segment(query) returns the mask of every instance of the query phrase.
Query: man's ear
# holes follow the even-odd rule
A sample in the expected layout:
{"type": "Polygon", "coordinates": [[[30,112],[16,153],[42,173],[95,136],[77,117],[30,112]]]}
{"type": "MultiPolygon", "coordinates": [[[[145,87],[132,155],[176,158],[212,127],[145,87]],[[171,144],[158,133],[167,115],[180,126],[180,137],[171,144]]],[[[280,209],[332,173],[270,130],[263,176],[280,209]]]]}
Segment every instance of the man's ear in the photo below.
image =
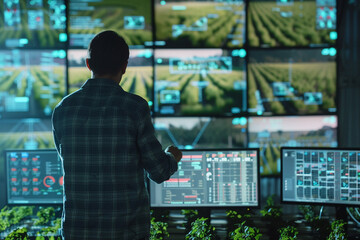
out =
{"type": "Polygon", "coordinates": [[[91,59],[87,58],[86,59],[86,65],[89,70],[92,71],[89,65],[89,60],[91,59]]]}

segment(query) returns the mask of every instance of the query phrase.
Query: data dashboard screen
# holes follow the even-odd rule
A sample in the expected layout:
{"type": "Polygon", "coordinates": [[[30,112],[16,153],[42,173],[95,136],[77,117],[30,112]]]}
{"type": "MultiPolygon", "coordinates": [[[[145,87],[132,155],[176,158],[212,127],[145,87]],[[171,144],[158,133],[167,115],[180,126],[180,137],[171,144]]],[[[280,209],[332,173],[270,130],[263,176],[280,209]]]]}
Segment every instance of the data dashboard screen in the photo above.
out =
{"type": "Polygon", "coordinates": [[[291,47],[308,46],[313,47],[331,45],[335,44],[337,37],[337,7],[336,0],[249,0],[248,11],[248,41],[250,47],[291,47]]]}
{"type": "Polygon", "coordinates": [[[9,150],[5,151],[6,178],[7,194],[7,204],[62,204],[63,200],[63,177],[61,161],[56,150],[55,149],[47,150],[9,150]]]}
{"type": "Polygon", "coordinates": [[[242,47],[245,41],[245,31],[246,9],[244,0],[201,0],[203,1],[189,0],[180,1],[174,0],[155,0],[155,11],[156,33],[157,46],[163,47],[178,48],[190,47],[231,48],[242,47]]]}
{"type": "Polygon", "coordinates": [[[0,48],[15,48],[60,48],[64,47],[67,40],[66,27],[66,9],[65,0],[49,0],[45,1],[41,0],[5,0],[0,2],[0,48]]]}
{"type": "Polygon", "coordinates": [[[289,202],[314,203],[323,204],[360,205],[360,149],[343,149],[299,148],[281,148],[282,162],[282,202],[289,202]]]}
{"type": "Polygon", "coordinates": [[[151,5],[152,1],[146,0],[117,1],[111,0],[71,0],[69,3],[69,46],[72,48],[87,48],[92,38],[98,33],[105,30],[111,30],[115,31],[122,36],[130,47],[140,47],[151,46],[153,40],[152,37],[152,26],[151,5]]]}
{"type": "Polygon", "coordinates": [[[229,207],[233,206],[240,207],[257,207],[259,204],[259,160],[258,149],[244,149],[240,150],[193,150],[183,151],[183,157],[179,164],[178,171],[168,180],[159,185],[151,180],[150,187],[151,207],[229,207]]]}
{"type": "Polygon", "coordinates": [[[37,118],[50,117],[55,106],[65,95],[66,91],[66,50],[38,50],[15,49],[11,50],[0,50],[0,118],[37,118]]]}
{"type": "Polygon", "coordinates": [[[161,115],[184,116],[212,116],[216,115],[227,116],[238,115],[244,113],[247,106],[246,89],[246,66],[245,61],[246,51],[242,49],[235,50],[211,49],[157,49],[154,54],[155,58],[155,83],[154,110],[156,114],[161,115]]]}

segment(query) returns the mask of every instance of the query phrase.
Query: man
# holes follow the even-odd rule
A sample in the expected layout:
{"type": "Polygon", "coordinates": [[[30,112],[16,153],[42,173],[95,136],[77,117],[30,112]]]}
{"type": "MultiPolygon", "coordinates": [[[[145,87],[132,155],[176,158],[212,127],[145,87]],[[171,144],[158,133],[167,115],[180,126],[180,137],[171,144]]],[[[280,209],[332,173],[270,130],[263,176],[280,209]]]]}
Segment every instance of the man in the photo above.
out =
{"type": "Polygon", "coordinates": [[[129,49],[123,38],[113,31],[104,31],[95,36],[90,43],[88,51],[87,65],[93,76],[77,91],[64,98],[55,108],[52,119],[55,145],[61,157],[64,171],[64,205],[62,223],[63,238],[67,240],[92,239],[145,239],[149,238],[150,221],[149,198],[145,183],[144,169],[151,179],[158,183],[168,180],[177,169],[182,154],[176,147],[170,146],[164,151],[155,136],[147,102],[139,96],[125,92],[119,85],[122,77],[125,72],[129,55],[129,49]]]}

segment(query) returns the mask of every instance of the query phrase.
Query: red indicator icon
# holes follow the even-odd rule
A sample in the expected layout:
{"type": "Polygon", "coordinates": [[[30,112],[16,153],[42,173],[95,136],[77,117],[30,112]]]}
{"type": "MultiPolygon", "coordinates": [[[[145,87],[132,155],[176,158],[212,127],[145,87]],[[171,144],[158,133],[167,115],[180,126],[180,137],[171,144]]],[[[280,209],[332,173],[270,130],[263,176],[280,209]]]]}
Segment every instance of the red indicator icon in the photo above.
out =
{"type": "Polygon", "coordinates": [[[33,189],[34,193],[35,192],[39,191],[39,188],[35,187],[33,189]]]}
{"type": "Polygon", "coordinates": [[[63,186],[63,176],[59,178],[59,185],[62,186],[63,186]]]}
{"type": "Polygon", "coordinates": [[[33,182],[38,182],[38,178],[33,178],[33,182]]]}

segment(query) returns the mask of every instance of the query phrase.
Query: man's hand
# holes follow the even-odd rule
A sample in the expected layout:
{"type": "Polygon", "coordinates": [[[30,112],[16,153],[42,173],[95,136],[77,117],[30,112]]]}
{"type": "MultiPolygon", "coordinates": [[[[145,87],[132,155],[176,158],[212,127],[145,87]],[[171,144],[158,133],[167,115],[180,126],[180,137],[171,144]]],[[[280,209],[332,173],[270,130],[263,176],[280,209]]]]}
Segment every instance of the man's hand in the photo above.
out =
{"type": "Polygon", "coordinates": [[[181,162],[180,161],[182,158],[182,153],[177,147],[173,146],[168,146],[165,150],[165,152],[168,152],[172,154],[175,158],[177,162],[181,162]]]}

